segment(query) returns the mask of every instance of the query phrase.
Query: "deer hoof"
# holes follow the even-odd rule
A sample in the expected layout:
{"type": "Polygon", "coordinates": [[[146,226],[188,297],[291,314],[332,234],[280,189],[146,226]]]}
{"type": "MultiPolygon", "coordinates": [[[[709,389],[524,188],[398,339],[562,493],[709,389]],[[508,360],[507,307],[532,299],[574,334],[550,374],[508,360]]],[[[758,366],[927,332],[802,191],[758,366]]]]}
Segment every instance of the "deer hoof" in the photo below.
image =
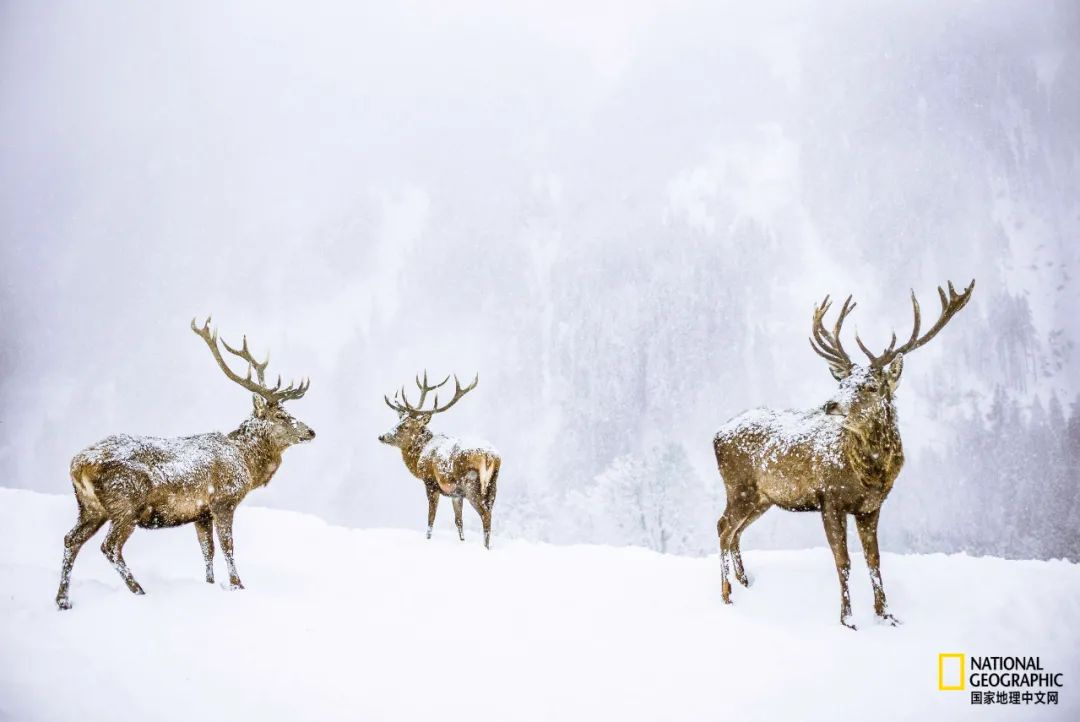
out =
{"type": "Polygon", "coordinates": [[[902,621],[891,614],[887,613],[883,613],[878,615],[881,621],[888,624],[890,626],[896,627],[901,625],[902,621]]]}
{"type": "Polygon", "coordinates": [[[843,626],[857,632],[857,627],[851,622],[850,617],[842,617],[840,621],[843,626]]]}
{"type": "Polygon", "coordinates": [[[736,578],[739,583],[746,588],[750,587],[750,582],[749,578],[745,575],[741,576],[737,576],[736,578]]]}
{"type": "Polygon", "coordinates": [[[133,583],[130,587],[131,592],[137,595],[145,595],[145,592],[141,586],[137,583],[133,583]]]}
{"type": "Polygon", "coordinates": [[[59,611],[70,610],[72,607],[71,602],[66,598],[57,598],[56,603],[59,611]]]}
{"type": "Polygon", "coordinates": [[[242,590],[246,587],[238,580],[229,584],[227,589],[230,591],[235,591],[242,590]]]}

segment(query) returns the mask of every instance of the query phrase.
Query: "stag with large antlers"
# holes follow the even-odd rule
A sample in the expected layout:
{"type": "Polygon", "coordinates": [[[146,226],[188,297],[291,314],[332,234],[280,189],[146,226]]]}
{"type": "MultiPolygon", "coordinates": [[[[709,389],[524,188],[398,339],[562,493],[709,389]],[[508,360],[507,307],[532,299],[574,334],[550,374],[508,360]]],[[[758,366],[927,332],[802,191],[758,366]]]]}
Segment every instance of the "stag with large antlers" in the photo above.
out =
{"type": "Polygon", "coordinates": [[[969,302],[975,281],[959,294],[950,283],[947,291],[938,288],[942,308],[937,322],[921,336],[921,309],[913,291],[914,326],[909,340],[898,348],[895,334],[884,352],[875,356],[856,334],[856,342],[870,361],[865,367],[852,362],[840,340],[842,323],[856,306],[848,296],[831,331],[822,324],[831,304],[828,297],[814,309],[810,342],[815,352],[827,361],[832,376],[840,383],[839,392],[820,408],[806,411],[780,411],[761,409],[747,412],[726,423],[714,437],[714,451],[726,489],[727,505],[717,527],[720,540],[723,602],[730,603],[729,560],[737,580],[746,587],[749,582],[741,559],[740,538],[747,527],[774,505],[789,511],[820,511],[839,577],[841,593],[840,623],[853,629],[848,584],[850,564],[847,548],[847,515],[853,515],[870,572],[878,618],[895,625],[899,621],[888,612],[881,576],[877,532],[880,508],[891,489],[904,461],[894,399],[906,355],[927,343],[969,302]]]}
{"type": "Polygon", "coordinates": [[[497,481],[501,460],[497,452],[485,442],[470,442],[430,432],[427,427],[433,415],[448,410],[477,385],[478,377],[464,388],[454,375],[455,390],[452,399],[443,405],[439,405],[438,390],[450,380],[449,376],[440,383],[429,384],[426,370],[422,378],[417,376],[415,381],[420,393],[418,402],[414,405],[409,402],[404,387],[394,395],[393,400],[384,395],[384,402],[399,415],[399,422],[388,432],[380,436],[378,441],[400,448],[406,468],[424,483],[428,504],[427,538],[430,539],[440,496],[448,496],[452,500],[459,539],[464,540],[462,513],[464,500],[468,500],[482,519],[485,548],[490,548],[491,515],[496,493],[497,481]],[[423,408],[430,392],[436,392],[431,409],[423,408]]]}
{"type": "Polygon", "coordinates": [[[254,413],[230,434],[211,433],[179,438],[163,438],[123,435],[110,436],[76,454],[70,466],[80,519],[65,537],[61,579],[56,599],[59,609],[70,609],[69,590],[71,568],[80,549],[108,520],[110,527],[101,549],[133,594],[145,593],[123,560],[123,546],[136,527],[159,528],[194,523],[204,560],[206,582],[213,583],[214,529],[227,562],[231,589],[243,589],[233,558],[233,518],[236,507],[249,492],[268,483],[279,466],[285,448],[313,439],[316,432],[284,410],[284,402],[304,397],[310,382],[282,386],[281,378],[271,387],[264,379],[269,357],[259,363],[249,350],[245,336],[239,350],[221,341],[226,351],[248,365],[245,377],[233,372],[221,354],[218,337],[208,321],[200,327],[193,320],[190,327],[206,344],[226,377],[253,394],[254,413]]]}

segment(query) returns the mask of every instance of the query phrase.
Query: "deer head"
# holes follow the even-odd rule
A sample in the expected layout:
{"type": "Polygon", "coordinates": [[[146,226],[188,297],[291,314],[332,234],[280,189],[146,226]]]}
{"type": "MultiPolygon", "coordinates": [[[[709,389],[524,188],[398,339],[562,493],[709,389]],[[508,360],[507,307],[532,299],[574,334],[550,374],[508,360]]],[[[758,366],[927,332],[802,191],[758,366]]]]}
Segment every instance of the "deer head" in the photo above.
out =
{"type": "Polygon", "coordinates": [[[191,329],[206,342],[214,358],[226,377],[252,393],[253,408],[252,419],[263,428],[272,444],[281,450],[295,444],[312,440],[315,436],[315,431],[290,414],[283,406],[284,402],[301,398],[305,395],[310,385],[309,379],[296,384],[291,382],[283,388],[280,374],[275,385],[271,387],[265,382],[265,374],[269,361],[269,354],[261,363],[255,359],[249,349],[245,334],[239,350],[232,347],[222,339],[220,342],[227,352],[247,363],[247,376],[241,377],[230,368],[221,354],[217,332],[210,327],[211,318],[200,327],[192,319],[191,329]],[[251,378],[253,370],[256,378],[251,378]]]}
{"type": "Polygon", "coordinates": [[[393,400],[384,395],[384,401],[390,408],[398,413],[399,421],[391,430],[379,437],[380,442],[400,448],[407,448],[411,446],[427,432],[426,428],[433,415],[448,410],[466,394],[475,388],[478,382],[478,374],[468,386],[462,387],[456,375],[454,375],[455,387],[453,398],[444,405],[440,406],[437,391],[449,381],[450,375],[441,382],[433,385],[428,383],[428,376],[425,369],[423,377],[415,376],[415,382],[420,391],[419,401],[414,405],[407,399],[404,386],[394,394],[393,400]],[[428,393],[436,391],[432,408],[423,409],[428,393]]]}
{"type": "Polygon", "coordinates": [[[824,405],[825,413],[856,419],[867,417],[877,410],[890,407],[902,373],[905,355],[929,342],[969,300],[975,284],[973,280],[965,290],[958,293],[950,281],[947,285],[948,291],[938,287],[941,306],[939,318],[929,330],[921,336],[921,312],[919,303],[913,290],[911,296],[913,308],[913,329],[907,342],[897,348],[897,335],[893,333],[889,346],[879,355],[873,354],[856,334],[856,343],[870,361],[867,366],[861,366],[854,363],[843,347],[840,338],[842,326],[846,318],[855,307],[851,295],[846,299],[831,331],[825,328],[823,320],[832,305],[828,296],[814,310],[810,343],[816,353],[826,359],[831,373],[840,384],[840,392],[824,405]]]}

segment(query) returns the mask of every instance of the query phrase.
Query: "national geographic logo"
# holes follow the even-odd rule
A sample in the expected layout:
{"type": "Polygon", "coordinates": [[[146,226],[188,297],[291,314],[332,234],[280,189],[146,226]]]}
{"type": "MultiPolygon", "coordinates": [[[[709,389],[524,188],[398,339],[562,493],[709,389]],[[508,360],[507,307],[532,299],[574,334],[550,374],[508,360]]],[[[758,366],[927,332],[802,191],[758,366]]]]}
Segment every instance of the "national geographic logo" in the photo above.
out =
{"type": "Polygon", "coordinates": [[[970,703],[982,705],[1058,705],[1064,674],[1046,669],[1039,656],[973,656],[969,658],[963,653],[939,653],[938,658],[938,689],[944,691],[961,691],[970,690],[970,703]]]}

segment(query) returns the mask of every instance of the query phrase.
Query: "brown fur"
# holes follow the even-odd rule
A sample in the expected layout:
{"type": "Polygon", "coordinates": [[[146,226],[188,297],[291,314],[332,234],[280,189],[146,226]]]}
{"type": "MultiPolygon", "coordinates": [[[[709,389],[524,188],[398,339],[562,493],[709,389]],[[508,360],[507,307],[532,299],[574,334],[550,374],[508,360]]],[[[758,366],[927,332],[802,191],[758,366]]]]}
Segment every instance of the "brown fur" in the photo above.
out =
{"type": "Polygon", "coordinates": [[[454,399],[439,409],[437,398],[435,407],[428,411],[421,410],[426,394],[443,385],[429,386],[426,373],[422,382],[418,377],[417,384],[421,391],[420,401],[414,408],[405,400],[403,390],[392,403],[387,397],[386,403],[399,413],[399,423],[387,433],[380,436],[379,441],[400,449],[405,464],[410,473],[424,483],[428,504],[427,538],[431,538],[434,521],[440,496],[452,497],[459,539],[464,540],[462,515],[463,501],[467,499],[482,519],[485,548],[490,548],[491,516],[497,490],[497,482],[501,459],[497,452],[485,443],[469,443],[440,434],[434,434],[427,428],[433,413],[444,411],[475,386],[476,382],[464,389],[455,381],[457,388],[454,399]]]}
{"type": "Polygon", "coordinates": [[[852,628],[848,580],[850,568],[846,536],[847,515],[853,514],[870,571],[877,616],[893,624],[899,623],[888,611],[880,573],[877,527],[881,506],[891,490],[904,461],[894,399],[903,366],[903,354],[925,344],[967,302],[975,282],[963,293],[957,294],[950,284],[948,297],[941,291],[942,317],[926,335],[919,338],[920,312],[913,295],[915,327],[910,341],[896,350],[896,337],[882,356],[874,356],[858,341],[872,362],[866,368],[854,365],[838,340],[843,320],[854,307],[848,298],[831,335],[820,323],[829,306],[828,299],[815,311],[812,343],[818,353],[826,358],[840,385],[838,394],[821,408],[804,412],[759,410],[744,413],[725,424],[714,438],[714,450],[728,500],[717,526],[721,549],[723,601],[730,604],[729,559],[740,584],[749,585],[741,557],[740,538],[747,527],[774,505],[789,511],[820,511],[838,574],[841,591],[841,623],[852,628]]]}
{"type": "MultiPolygon", "coordinates": [[[[56,601],[59,609],[69,609],[70,574],[78,551],[108,520],[111,524],[101,549],[133,593],[144,593],[123,559],[122,548],[136,527],[161,528],[194,523],[203,555],[207,582],[214,582],[213,565],[214,546],[212,533],[215,528],[229,569],[231,588],[243,588],[234,563],[232,526],[235,509],[250,491],[268,483],[280,465],[283,451],[291,445],[313,439],[316,433],[283,409],[283,400],[268,389],[254,396],[254,412],[230,434],[212,433],[172,439],[123,435],[110,436],[78,453],[71,462],[71,476],[80,517],[64,541],[65,550],[56,601]]],[[[300,398],[307,387],[288,392],[290,398],[300,398]]]]}

